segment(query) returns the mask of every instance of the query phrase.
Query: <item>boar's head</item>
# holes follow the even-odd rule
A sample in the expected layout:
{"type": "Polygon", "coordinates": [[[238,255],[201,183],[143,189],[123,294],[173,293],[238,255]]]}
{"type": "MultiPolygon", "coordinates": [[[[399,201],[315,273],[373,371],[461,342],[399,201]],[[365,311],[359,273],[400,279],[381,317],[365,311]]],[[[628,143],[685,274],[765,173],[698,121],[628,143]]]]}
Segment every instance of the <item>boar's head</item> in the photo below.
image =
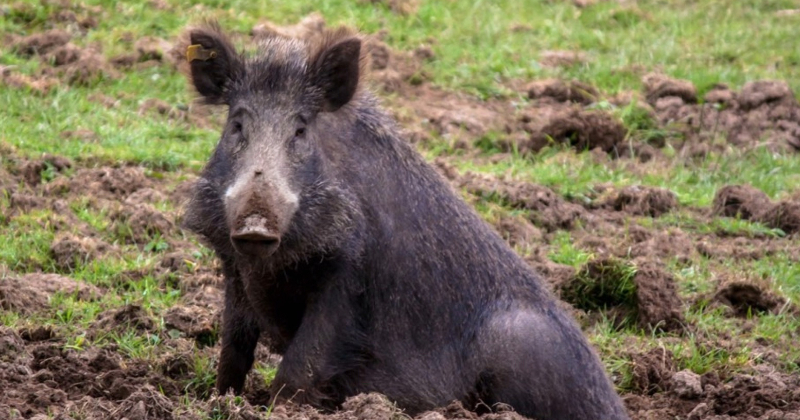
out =
{"type": "Polygon", "coordinates": [[[255,54],[247,57],[238,53],[224,34],[214,24],[189,30],[187,55],[189,80],[206,103],[226,106],[229,114],[219,143],[205,170],[197,194],[204,199],[190,204],[189,227],[208,236],[226,234],[236,254],[259,258],[267,257],[276,252],[291,234],[298,235],[298,219],[308,206],[322,206],[325,194],[332,195],[325,172],[327,163],[323,143],[330,140],[331,123],[320,123],[320,115],[344,114],[357,93],[362,64],[360,39],[344,30],[332,31],[313,43],[274,36],[263,40],[255,54]],[[198,210],[190,207],[214,205],[218,206],[217,215],[203,220],[206,226],[197,229],[198,210]],[[220,226],[207,226],[211,222],[220,226]]]}

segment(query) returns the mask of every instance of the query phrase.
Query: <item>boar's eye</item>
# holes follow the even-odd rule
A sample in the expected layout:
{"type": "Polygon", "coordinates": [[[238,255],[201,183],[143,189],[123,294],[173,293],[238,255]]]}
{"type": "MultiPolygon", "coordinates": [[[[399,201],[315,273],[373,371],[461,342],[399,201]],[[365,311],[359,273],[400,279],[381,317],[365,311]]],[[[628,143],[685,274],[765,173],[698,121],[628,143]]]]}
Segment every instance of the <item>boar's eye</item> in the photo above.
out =
{"type": "Polygon", "coordinates": [[[247,140],[243,133],[243,124],[239,121],[235,121],[231,123],[231,136],[234,141],[233,146],[233,152],[238,153],[245,148],[247,144],[247,140]]]}
{"type": "Polygon", "coordinates": [[[242,123],[238,121],[234,121],[232,125],[232,132],[236,134],[241,133],[242,129],[243,129],[242,124],[242,123]]]}
{"type": "Polygon", "coordinates": [[[300,137],[304,136],[305,132],[305,127],[298,127],[295,133],[295,137],[300,137]]]}

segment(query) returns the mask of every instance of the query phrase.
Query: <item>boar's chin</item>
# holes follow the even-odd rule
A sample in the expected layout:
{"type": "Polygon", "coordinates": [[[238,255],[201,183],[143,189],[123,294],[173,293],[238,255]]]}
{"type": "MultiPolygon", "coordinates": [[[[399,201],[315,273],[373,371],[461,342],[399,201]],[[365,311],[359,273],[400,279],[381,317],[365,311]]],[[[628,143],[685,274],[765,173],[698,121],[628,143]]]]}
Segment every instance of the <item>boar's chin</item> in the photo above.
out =
{"type": "Polygon", "coordinates": [[[245,219],[243,225],[232,232],[230,238],[235,250],[241,254],[253,257],[264,258],[271,256],[278,249],[281,240],[280,235],[273,230],[268,228],[267,220],[263,217],[255,215],[251,215],[245,219]]]}

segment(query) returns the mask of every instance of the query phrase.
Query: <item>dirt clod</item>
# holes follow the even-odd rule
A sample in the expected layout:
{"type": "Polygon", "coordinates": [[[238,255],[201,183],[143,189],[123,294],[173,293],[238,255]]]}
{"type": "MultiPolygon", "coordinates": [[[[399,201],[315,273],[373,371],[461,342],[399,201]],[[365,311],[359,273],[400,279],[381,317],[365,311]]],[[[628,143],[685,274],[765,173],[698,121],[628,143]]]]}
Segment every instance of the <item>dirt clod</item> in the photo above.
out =
{"type": "Polygon", "coordinates": [[[141,204],[136,206],[127,206],[122,208],[121,212],[114,217],[118,223],[118,231],[120,235],[138,244],[146,244],[154,238],[169,235],[175,227],[173,222],[167,216],[150,205],[145,204],[141,204]]]}
{"type": "Polygon", "coordinates": [[[164,320],[167,328],[171,328],[182,332],[188,337],[192,338],[203,345],[213,345],[216,339],[216,332],[218,329],[218,320],[215,315],[209,308],[197,305],[190,305],[186,306],[176,306],[167,311],[164,320]]]}
{"type": "Polygon", "coordinates": [[[44,155],[41,159],[28,161],[24,163],[20,169],[23,177],[28,184],[35,186],[42,182],[44,171],[50,171],[46,174],[49,178],[55,173],[60,172],[73,166],[72,163],[69,159],[59,156],[49,155],[44,155]]]}
{"type": "Polygon", "coordinates": [[[132,328],[142,331],[148,331],[153,329],[154,325],[153,321],[140,305],[129,304],[118,309],[105,312],[98,315],[98,319],[93,326],[98,330],[123,330],[126,328],[132,328]]]}
{"type": "Polygon", "coordinates": [[[137,61],[144,61],[151,60],[176,62],[174,56],[170,54],[174,46],[169,42],[161,38],[145,36],[137,40],[134,47],[138,54],[137,61]]]}
{"type": "Polygon", "coordinates": [[[635,265],[621,261],[613,257],[601,257],[587,263],[570,279],[560,286],[561,298],[579,309],[586,311],[599,311],[604,313],[618,324],[635,324],[646,330],[676,331],[683,329],[684,319],[682,313],[682,303],[678,295],[674,279],[653,262],[640,262],[635,265]]]}
{"type": "Polygon", "coordinates": [[[67,44],[72,38],[68,32],[60,29],[54,29],[49,31],[28,36],[18,40],[12,44],[12,49],[19,54],[23,56],[39,55],[43,55],[57,47],[67,44]]]}
{"type": "Polygon", "coordinates": [[[638,263],[636,274],[633,280],[636,286],[636,298],[638,325],[642,328],[651,330],[678,331],[682,329],[685,322],[683,315],[683,305],[678,293],[675,279],[656,264],[651,262],[638,263]]]}
{"type": "Polygon", "coordinates": [[[563,51],[558,50],[554,51],[544,51],[540,53],[539,61],[542,66],[555,68],[562,67],[568,67],[583,63],[586,61],[586,57],[584,53],[573,51],[563,51]]]}
{"type": "Polygon", "coordinates": [[[60,85],[59,79],[47,76],[33,76],[20,73],[15,71],[10,67],[0,66],[0,81],[4,85],[17,89],[26,89],[39,95],[47,95],[51,90],[60,85]]]}
{"type": "Polygon", "coordinates": [[[55,274],[30,273],[32,274],[6,276],[0,284],[0,307],[5,310],[14,311],[24,314],[29,314],[48,309],[50,305],[50,299],[55,292],[67,295],[72,295],[82,300],[91,300],[100,295],[100,291],[94,286],[55,274]]]}
{"type": "Polygon", "coordinates": [[[147,384],[144,387],[138,390],[125,399],[119,407],[111,413],[111,418],[126,418],[130,420],[146,420],[150,419],[163,420],[173,420],[173,416],[174,406],[173,402],[151,385],[147,384]]]}
{"type": "Polygon", "coordinates": [[[762,80],[764,81],[755,81],[746,83],[742,88],[738,98],[739,106],[744,110],[751,110],[765,104],[786,102],[793,103],[795,99],[793,92],[787,83],[783,81],[762,80]]]}
{"type": "Polygon", "coordinates": [[[495,226],[498,231],[508,242],[512,247],[525,247],[530,248],[542,240],[543,236],[542,232],[527,220],[517,217],[503,217],[495,226]]]}
{"type": "Polygon", "coordinates": [[[620,121],[609,114],[601,111],[587,111],[573,106],[556,111],[544,119],[544,123],[538,130],[534,129],[527,143],[519,146],[524,150],[538,151],[552,143],[563,143],[571,146],[580,151],[598,148],[606,152],[613,152],[624,139],[627,131],[620,121]]]}
{"type": "Polygon", "coordinates": [[[792,201],[784,201],[774,205],[759,216],[758,220],[771,227],[780,229],[788,234],[800,232],[800,202],[792,201]]]}
{"type": "Polygon", "coordinates": [[[745,185],[724,186],[717,192],[713,204],[712,214],[730,217],[737,217],[747,220],[763,223],[769,227],[780,229],[789,235],[800,231],[800,202],[794,201],[784,201],[774,204],[765,193],[753,187],[745,185]]]}
{"type": "Polygon", "coordinates": [[[718,104],[729,106],[735,103],[737,96],[736,92],[732,91],[727,85],[721,84],[717,84],[709,91],[708,91],[704,97],[704,101],[707,103],[718,104]]]}
{"type": "Polygon", "coordinates": [[[115,79],[121,77],[120,73],[109,63],[103,55],[96,51],[87,49],[82,52],[79,58],[65,65],[58,67],[55,73],[62,76],[70,85],[85,86],[90,86],[100,81],[115,79]]]}
{"type": "Polygon", "coordinates": [[[266,38],[274,36],[289,38],[295,38],[304,40],[308,40],[322,35],[326,25],[325,21],[322,15],[318,13],[311,13],[300,20],[297,24],[284,26],[277,25],[271,22],[263,22],[253,27],[251,33],[254,38],[266,38]]]}
{"type": "Polygon", "coordinates": [[[89,262],[100,252],[105,251],[106,245],[99,243],[94,239],[90,237],[80,237],[76,235],[66,234],[59,237],[54,240],[50,248],[53,259],[57,267],[61,270],[66,271],[70,271],[89,262]]]}
{"type": "Polygon", "coordinates": [[[716,215],[730,217],[739,217],[743,219],[755,219],[759,217],[767,211],[771,205],[769,197],[761,191],[749,185],[730,185],[722,188],[717,192],[713,201],[712,213],[716,215]]]}
{"type": "Polygon", "coordinates": [[[7,327],[0,327],[0,362],[12,362],[24,356],[25,352],[25,345],[21,337],[18,335],[11,329],[7,327]]]}
{"type": "Polygon", "coordinates": [[[79,60],[82,54],[82,50],[73,44],[68,43],[57,48],[47,55],[52,61],[55,66],[61,66],[73,63],[79,60]]]}
{"type": "Polygon", "coordinates": [[[577,81],[566,82],[559,79],[547,79],[530,83],[526,88],[529,99],[537,99],[541,100],[546,99],[553,100],[557,102],[571,102],[583,104],[589,104],[596,101],[600,95],[597,89],[590,85],[577,81]]]}
{"type": "Polygon", "coordinates": [[[417,12],[419,4],[419,0],[359,0],[362,2],[367,2],[375,4],[385,4],[391,10],[396,13],[404,15],[411,15],[417,12]]]}
{"type": "Polygon", "coordinates": [[[142,188],[149,186],[151,184],[145,176],[142,168],[136,167],[131,167],[113,168],[105,167],[94,169],[79,169],[70,180],[70,191],[77,193],[91,194],[97,197],[117,198],[125,197],[142,188]]]}
{"type": "Polygon", "coordinates": [[[789,419],[784,413],[796,412],[800,406],[800,396],[797,392],[797,380],[775,372],[770,372],[770,366],[757,366],[752,374],[737,374],[728,382],[712,391],[710,397],[714,414],[732,416],[734,418],[789,419]]]}
{"type": "Polygon", "coordinates": [[[586,311],[603,311],[618,307],[620,311],[617,321],[621,323],[629,321],[631,317],[636,317],[636,286],[634,282],[635,271],[633,267],[621,261],[611,258],[599,258],[589,262],[580,269],[572,279],[562,285],[560,291],[562,299],[580,309],[586,311]]]}
{"type": "Polygon", "coordinates": [[[652,104],[656,103],[658,99],[670,97],[676,97],[681,99],[685,103],[697,103],[697,92],[696,88],[691,82],[684,80],[674,79],[662,74],[650,73],[643,77],[643,81],[645,93],[648,102],[652,104]]]}
{"type": "Polygon", "coordinates": [[[689,370],[682,370],[674,374],[671,379],[671,389],[679,398],[688,399],[692,399],[697,398],[703,395],[703,390],[701,382],[701,376],[689,370]]]}
{"type": "Polygon", "coordinates": [[[777,313],[781,311],[786,303],[785,299],[775,294],[765,287],[752,282],[742,281],[731,281],[721,285],[716,292],[714,297],[714,301],[721,303],[731,308],[736,316],[745,317],[753,314],[766,313],[777,313]]]}
{"type": "Polygon", "coordinates": [[[617,211],[623,211],[633,215],[654,217],[658,217],[678,207],[677,196],[672,192],[666,189],[641,186],[630,186],[621,190],[607,200],[607,205],[617,211]]]}
{"type": "Polygon", "coordinates": [[[635,391],[647,395],[651,395],[657,392],[662,392],[668,390],[672,378],[675,371],[675,366],[672,352],[663,348],[654,348],[647,352],[636,354],[631,356],[631,361],[633,373],[632,386],[635,391]]]}
{"type": "Polygon", "coordinates": [[[128,196],[124,202],[130,205],[136,205],[155,204],[166,200],[167,198],[163,192],[152,188],[147,187],[135,191],[128,196]]]}

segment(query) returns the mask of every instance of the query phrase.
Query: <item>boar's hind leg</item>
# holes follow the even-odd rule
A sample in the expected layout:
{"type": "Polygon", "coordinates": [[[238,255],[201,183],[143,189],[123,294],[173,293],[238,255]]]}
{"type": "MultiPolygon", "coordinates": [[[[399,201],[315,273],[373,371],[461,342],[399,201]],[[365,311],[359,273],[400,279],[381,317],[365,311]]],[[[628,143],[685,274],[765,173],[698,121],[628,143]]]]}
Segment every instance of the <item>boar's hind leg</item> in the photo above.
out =
{"type": "Polygon", "coordinates": [[[506,403],[523,415],[534,418],[557,420],[577,419],[592,420],[620,420],[628,418],[618,396],[607,378],[600,362],[577,326],[560,310],[554,308],[549,310],[518,309],[494,315],[479,337],[480,363],[484,368],[477,382],[478,396],[482,401],[490,406],[497,403],[506,403]]]}
{"type": "Polygon", "coordinates": [[[251,368],[254,361],[254,354],[260,333],[257,322],[253,317],[249,303],[244,295],[243,287],[238,279],[227,279],[226,300],[223,316],[222,345],[217,374],[216,388],[222,395],[231,389],[237,394],[242,392],[247,373],[251,368]]]}

